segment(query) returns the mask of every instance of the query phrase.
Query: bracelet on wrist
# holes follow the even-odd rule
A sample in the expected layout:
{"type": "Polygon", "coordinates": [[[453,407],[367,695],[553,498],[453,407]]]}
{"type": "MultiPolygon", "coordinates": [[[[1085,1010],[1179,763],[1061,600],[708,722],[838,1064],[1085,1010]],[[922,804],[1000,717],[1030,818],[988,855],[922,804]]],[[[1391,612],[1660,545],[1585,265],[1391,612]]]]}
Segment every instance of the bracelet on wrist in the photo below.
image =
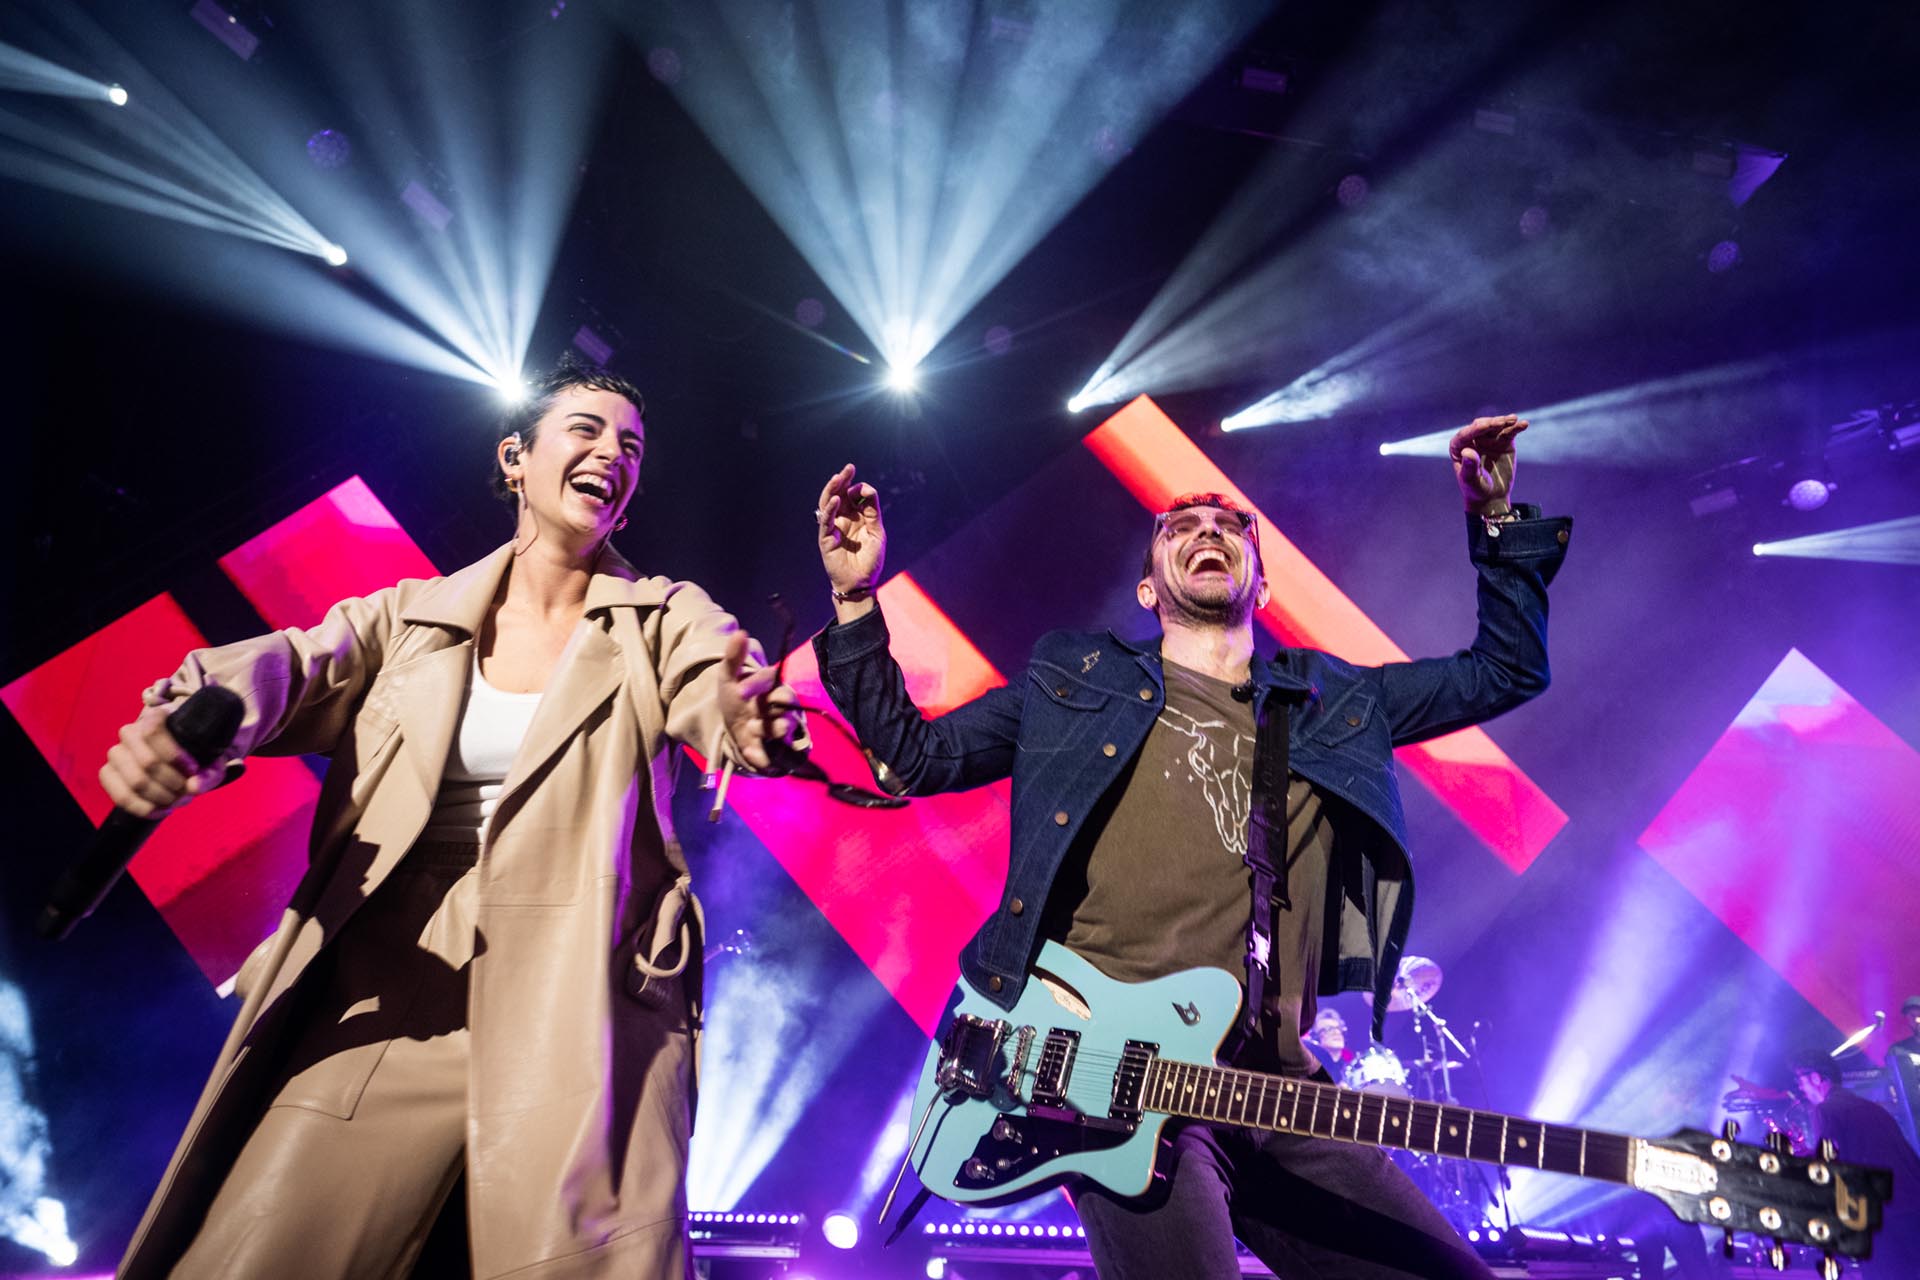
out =
{"type": "Polygon", "coordinates": [[[853,603],[868,599],[873,595],[873,589],[866,585],[859,585],[845,591],[835,588],[831,588],[831,596],[837,603],[853,603]]]}

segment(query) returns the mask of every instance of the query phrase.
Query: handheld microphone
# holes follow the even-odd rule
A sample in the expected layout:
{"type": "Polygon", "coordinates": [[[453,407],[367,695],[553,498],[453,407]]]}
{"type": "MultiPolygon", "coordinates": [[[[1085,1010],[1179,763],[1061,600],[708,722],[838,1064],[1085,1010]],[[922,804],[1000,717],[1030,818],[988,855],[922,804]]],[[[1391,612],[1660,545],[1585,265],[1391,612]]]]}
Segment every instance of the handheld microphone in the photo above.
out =
{"type": "MultiPolygon", "coordinates": [[[[57,882],[37,921],[35,930],[41,937],[56,941],[65,939],[78,921],[93,913],[159,822],[157,818],[138,818],[116,807],[101,825],[86,853],[57,882]]],[[[165,719],[169,734],[202,769],[214,761],[230,746],[244,716],[244,701],[230,689],[209,685],[194,693],[165,719]]]]}

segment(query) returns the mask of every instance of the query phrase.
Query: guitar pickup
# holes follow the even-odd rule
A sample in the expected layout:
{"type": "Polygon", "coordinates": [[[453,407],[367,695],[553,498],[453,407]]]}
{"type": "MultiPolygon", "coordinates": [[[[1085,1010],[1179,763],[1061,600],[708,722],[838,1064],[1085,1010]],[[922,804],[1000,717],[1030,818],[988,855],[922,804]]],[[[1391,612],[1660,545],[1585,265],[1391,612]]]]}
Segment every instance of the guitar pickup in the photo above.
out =
{"type": "Polygon", "coordinates": [[[1122,1051],[1120,1064],[1113,1077],[1110,1114],[1113,1119],[1129,1126],[1137,1125],[1142,1115],[1141,1099],[1143,1095],[1147,1069],[1158,1053],[1158,1044],[1128,1039],[1122,1051]]]}
{"type": "Polygon", "coordinates": [[[957,1091],[973,1098],[984,1099],[992,1096],[999,1072],[1001,1049],[1010,1025],[1003,1020],[985,1020],[970,1014],[960,1014],[953,1020],[943,1037],[940,1062],[935,1073],[935,1083],[941,1091],[950,1093],[957,1091]]]}
{"type": "Polygon", "coordinates": [[[1079,1032],[1067,1029],[1053,1029],[1048,1032],[1043,1042],[1038,1066],[1036,1070],[1032,1099],[1037,1105],[1067,1108],[1067,1093],[1080,1042],[1079,1032]]]}

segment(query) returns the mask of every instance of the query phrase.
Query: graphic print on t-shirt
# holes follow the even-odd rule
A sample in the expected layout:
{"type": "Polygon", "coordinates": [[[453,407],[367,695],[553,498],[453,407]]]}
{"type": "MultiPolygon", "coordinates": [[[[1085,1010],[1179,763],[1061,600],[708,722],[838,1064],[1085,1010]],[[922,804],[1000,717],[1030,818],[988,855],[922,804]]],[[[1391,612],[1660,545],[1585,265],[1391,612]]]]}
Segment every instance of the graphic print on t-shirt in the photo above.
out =
{"type": "Polygon", "coordinates": [[[1190,771],[1187,782],[1199,786],[1211,812],[1222,845],[1237,858],[1244,858],[1247,850],[1247,825],[1250,808],[1251,763],[1255,738],[1241,733],[1221,719],[1196,717],[1167,705],[1158,722],[1189,740],[1184,758],[1190,771]]]}

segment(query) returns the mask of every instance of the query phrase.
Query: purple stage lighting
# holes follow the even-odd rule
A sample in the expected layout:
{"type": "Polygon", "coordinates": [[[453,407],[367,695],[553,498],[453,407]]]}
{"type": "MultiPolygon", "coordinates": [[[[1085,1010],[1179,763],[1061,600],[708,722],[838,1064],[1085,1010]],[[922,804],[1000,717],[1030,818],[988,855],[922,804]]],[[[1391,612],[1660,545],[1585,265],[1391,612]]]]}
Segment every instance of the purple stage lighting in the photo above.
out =
{"type": "Polygon", "coordinates": [[[613,345],[583,323],[572,337],[572,344],[593,363],[605,367],[613,354],[613,345]]]}
{"type": "Polygon", "coordinates": [[[681,78],[683,66],[681,57],[677,50],[669,46],[657,46],[648,50],[646,64],[651,75],[658,81],[667,85],[677,84],[681,78]]]}
{"type": "Polygon", "coordinates": [[[1719,274],[1729,271],[1741,261],[1741,249],[1736,241],[1730,239],[1718,242],[1710,250],[1707,256],[1707,268],[1710,273],[1719,274]]]}
{"type": "Polygon", "coordinates": [[[1829,498],[1832,489],[1825,481],[1814,478],[1805,478],[1794,483],[1789,490],[1786,501],[1793,509],[1804,512],[1812,512],[1824,506],[1829,498]]]}
{"type": "Polygon", "coordinates": [[[808,329],[817,329],[826,319],[826,307],[822,301],[813,297],[802,298],[796,305],[794,313],[797,323],[808,329]]]}
{"type": "Polygon", "coordinates": [[[1357,174],[1349,174],[1342,178],[1337,185],[1335,192],[1338,203],[1343,207],[1349,209],[1357,208],[1366,200],[1370,192],[1370,184],[1364,176],[1357,174]]]}
{"type": "Polygon", "coordinates": [[[352,146],[346,135],[336,130],[324,128],[310,135],[305,144],[308,157],[316,167],[325,170],[339,169],[351,159],[352,146]]]}
{"type": "Polygon", "coordinates": [[[445,231],[454,213],[420,182],[411,180],[401,192],[400,199],[424,221],[439,231],[445,231]]]}
{"type": "Polygon", "coordinates": [[[1095,132],[1092,142],[1093,150],[1104,161],[1109,164],[1117,163],[1131,153],[1132,149],[1122,134],[1111,126],[1104,126],[1095,132]]]}
{"type": "Polygon", "coordinates": [[[251,60],[260,43],[259,37],[235,16],[213,0],[198,0],[189,12],[190,17],[243,60],[251,60]]]}
{"type": "Polygon", "coordinates": [[[1002,325],[996,325],[989,328],[983,336],[983,346],[990,353],[996,356],[1003,356],[1009,353],[1013,346],[1014,337],[1011,329],[1002,325]]]}
{"type": "Polygon", "coordinates": [[[1528,239],[1534,239],[1546,233],[1550,228],[1550,220],[1548,212],[1543,206],[1535,205],[1524,210],[1519,219],[1519,229],[1522,236],[1528,239]]]}

